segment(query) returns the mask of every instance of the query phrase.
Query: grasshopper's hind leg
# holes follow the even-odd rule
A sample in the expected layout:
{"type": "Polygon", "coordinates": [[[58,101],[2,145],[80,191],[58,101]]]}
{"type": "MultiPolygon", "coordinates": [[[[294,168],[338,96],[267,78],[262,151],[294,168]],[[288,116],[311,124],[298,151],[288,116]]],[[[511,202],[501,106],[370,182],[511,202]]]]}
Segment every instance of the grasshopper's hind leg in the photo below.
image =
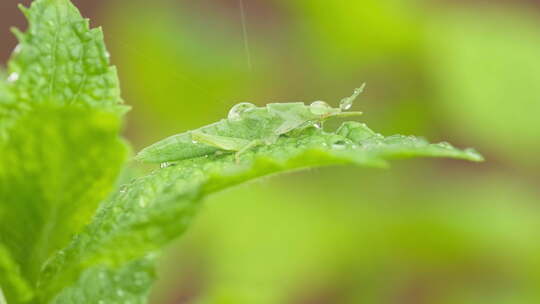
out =
{"type": "Polygon", "coordinates": [[[243,147],[238,151],[235,154],[235,159],[237,163],[239,163],[240,157],[242,154],[257,146],[262,145],[264,145],[264,142],[261,140],[254,140],[252,141],[243,147]]]}
{"type": "Polygon", "coordinates": [[[194,141],[212,146],[213,147],[226,151],[236,152],[235,157],[236,161],[239,162],[239,158],[242,154],[251,149],[259,145],[265,144],[260,140],[252,140],[252,141],[244,139],[214,135],[204,133],[200,132],[192,132],[191,136],[194,141]]]}

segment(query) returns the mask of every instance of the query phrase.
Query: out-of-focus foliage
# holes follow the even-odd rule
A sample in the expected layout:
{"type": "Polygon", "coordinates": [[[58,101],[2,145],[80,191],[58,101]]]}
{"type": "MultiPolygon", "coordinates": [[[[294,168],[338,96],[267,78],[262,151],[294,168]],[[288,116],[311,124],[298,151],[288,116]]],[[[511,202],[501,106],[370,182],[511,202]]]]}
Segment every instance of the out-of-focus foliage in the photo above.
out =
{"type": "MultiPolygon", "coordinates": [[[[198,218],[191,232],[164,266],[165,279],[178,281],[175,291],[195,294],[194,299],[202,297],[201,303],[303,303],[309,299],[326,299],[327,303],[393,303],[420,296],[430,303],[527,303],[539,298],[537,289],[529,285],[540,280],[540,271],[535,267],[540,248],[531,238],[535,238],[538,229],[536,195],[519,184],[508,185],[504,179],[494,178],[489,180],[475,179],[457,183],[448,178],[435,182],[436,175],[426,174],[435,181],[426,184],[429,188],[419,189],[409,186],[425,183],[420,176],[403,183],[408,175],[368,172],[357,182],[347,180],[351,172],[347,170],[334,175],[334,181],[317,182],[302,175],[271,183],[272,187],[257,184],[218,195],[211,200],[202,217],[198,218]],[[365,203],[360,203],[354,194],[359,186],[368,196],[365,203]],[[406,184],[399,192],[383,191],[387,185],[406,184]],[[297,188],[312,189],[307,196],[300,195],[297,188]],[[322,186],[341,189],[329,193],[322,186]],[[453,196],[449,197],[447,188],[453,186],[453,196]],[[523,205],[516,207],[513,200],[519,200],[523,205]],[[273,190],[278,186],[282,193],[273,190]],[[497,186],[495,192],[489,186],[497,186]]],[[[314,173],[318,179],[328,172],[314,173]]]]}
{"type": "Polygon", "coordinates": [[[540,20],[538,14],[508,8],[507,10],[486,9],[482,15],[461,11],[449,11],[435,16],[428,32],[428,44],[430,53],[427,66],[433,78],[438,98],[441,102],[440,113],[448,123],[458,127],[454,130],[492,149],[494,153],[508,160],[515,161],[527,166],[540,164],[538,154],[540,147],[540,121],[537,117],[540,113],[540,62],[537,57],[540,52],[540,20]]]}

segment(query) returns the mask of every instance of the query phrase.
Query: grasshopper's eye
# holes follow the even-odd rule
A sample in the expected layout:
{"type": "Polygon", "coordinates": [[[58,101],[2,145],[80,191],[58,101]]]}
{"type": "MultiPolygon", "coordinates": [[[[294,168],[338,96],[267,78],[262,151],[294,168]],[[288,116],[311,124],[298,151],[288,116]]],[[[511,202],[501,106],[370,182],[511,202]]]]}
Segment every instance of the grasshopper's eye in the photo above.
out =
{"type": "Polygon", "coordinates": [[[241,115],[246,112],[255,108],[256,108],[256,105],[246,102],[241,102],[243,103],[239,103],[232,107],[228,114],[228,119],[235,121],[241,119],[241,115]]]}
{"type": "Polygon", "coordinates": [[[329,113],[333,110],[332,109],[326,102],[322,101],[316,101],[312,103],[311,103],[309,107],[312,114],[317,115],[324,115],[329,113]]]}

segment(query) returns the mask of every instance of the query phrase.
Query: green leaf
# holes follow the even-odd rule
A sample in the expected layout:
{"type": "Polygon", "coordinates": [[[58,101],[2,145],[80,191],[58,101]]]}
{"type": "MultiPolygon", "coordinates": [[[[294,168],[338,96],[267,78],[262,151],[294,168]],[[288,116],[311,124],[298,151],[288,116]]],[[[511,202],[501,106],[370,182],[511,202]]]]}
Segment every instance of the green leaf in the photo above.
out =
{"type": "MultiPolygon", "coordinates": [[[[81,283],[87,273],[101,273],[102,279],[111,282],[108,288],[111,297],[92,298],[93,301],[118,302],[118,293],[126,294],[124,281],[114,279],[131,264],[146,260],[149,254],[158,254],[161,248],[184,231],[199,208],[201,199],[217,191],[257,178],[284,172],[331,165],[352,165],[376,167],[386,167],[388,159],[422,156],[435,157],[449,157],[481,162],[481,156],[472,150],[461,151],[446,143],[432,145],[420,138],[399,135],[387,137],[377,134],[365,127],[365,131],[355,134],[355,143],[343,136],[316,130],[296,138],[280,138],[276,144],[260,147],[243,155],[241,163],[236,163],[233,155],[215,155],[177,162],[173,166],[155,171],[124,186],[99,209],[91,224],[45,266],[39,284],[39,297],[43,302],[56,298],[58,303],[63,303],[60,299],[90,294],[92,287],[81,283]],[[352,143],[343,146],[342,141],[352,143]]],[[[145,295],[147,289],[141,288],[141,297],[145,295]]],[[[148,276],[153,275],[149,267],[148,276]]]]}
{"type": "Polygon", "coordinates": [[[2,156],[0,160],[0,240],[21,268],[21,272],[28,282],[35,284],[43,263],[57,250],[65,245],[73,235],[85,225],[94,212],[98,203],[106,197],[111,190],[126,157],[126,146],[118,137],[120,126],[117,115],[87,109],[44,107],[31,111],[19,118],[11,130],[9,139],[0,145],[2,156]]]}
{"type": "Polygon", "coordinates": [[[7,79],[6,73],[0,68],[0,140],[4,139],[7,135],[5,130],[7,125],[11,124],[16,116],[15,113],[18,107],[15,102],[13,95],[7,83],[2,80],[7,79]]]}
{"type": "Polygon", "coordinates": [[[32,301],[41,268],[46,261],[88,223],[98,204],[109,195],[127,156],[127,146],[119,136],[121,128],[121,115],[125,109],[121,104],[118,81],[115,68],[110,66],[100,29],[89,29],[88,23],[68,0],[35,0],[30,9],[21,8],[30,22],[27,33],[15,32],[20,43],[14,52],[6,73],[0,72],[0,188],[0,287],[8,303],[21,303],[32,301]]]}
{"type": "Polygon", "coordinates": [[[20,6],[30,24],[26,33],[14,30],[19,42],[8,65],[8,82],[20,106],[50,102],[60,105],[71,105],[76,104],[121,113],[123,109],[116,69],[109,65],[109,55],[105,47],[102,29],[89,29],[89,21],[82,18],[76,7],[68,0],[38,0],[33,2],[30,9],[20,6]]]}
{"type": "Polygon", "coordinates": [[[30,300],[33,296],[33,291],[25,278],[21,275],[19,266],[13,259],[6,248],[0,244],[0,303],[4,303],[5,298],[13,299],[17,302],[24,302],[30,300]]]}

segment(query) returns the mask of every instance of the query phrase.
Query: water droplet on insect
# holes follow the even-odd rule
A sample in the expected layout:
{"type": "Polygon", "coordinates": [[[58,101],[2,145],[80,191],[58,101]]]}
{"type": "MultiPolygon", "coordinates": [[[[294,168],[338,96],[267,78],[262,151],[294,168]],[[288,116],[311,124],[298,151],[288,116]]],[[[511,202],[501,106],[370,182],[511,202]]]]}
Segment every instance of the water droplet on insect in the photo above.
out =
{"type": "Polygon", "coordinates": [[[18,80],[20,76],[19,73],[15,72],[12,73],[8,76],[7,81],[12,83],[17,81],[18,80]]]}
{"type": "Polygon", "coordinates": [[[160,164],[160,168],[163,168],[161,169],[169,167],[170,163],[169,165],[169,162],[164,162],[160,164]]]}
{"type": "Polygon", "coordinates": [[[328,113],[331,109],[331,108],[326,102],[322,101],[314,101],[314,102],[310,104],[310,112],[316,115],[323,115],[328,113]]]}
{"type": "Polygon", "coordinates": [[[256,105],[246,102],[241,102],[243,103],[239,103],[232,107],[228,114],[228,119],[235,121],[241,119],[241,115],[246,112],[255,108],[256,108],[256,105]]]}
{"type": "Polygon", "coordinates": [[[352,107],[353,103],[353,99],[349,98],[344,98],[346,99],[342,99],[340,103],[340,109],[344,111],[347,110],[348,110],[352,107]]]}

